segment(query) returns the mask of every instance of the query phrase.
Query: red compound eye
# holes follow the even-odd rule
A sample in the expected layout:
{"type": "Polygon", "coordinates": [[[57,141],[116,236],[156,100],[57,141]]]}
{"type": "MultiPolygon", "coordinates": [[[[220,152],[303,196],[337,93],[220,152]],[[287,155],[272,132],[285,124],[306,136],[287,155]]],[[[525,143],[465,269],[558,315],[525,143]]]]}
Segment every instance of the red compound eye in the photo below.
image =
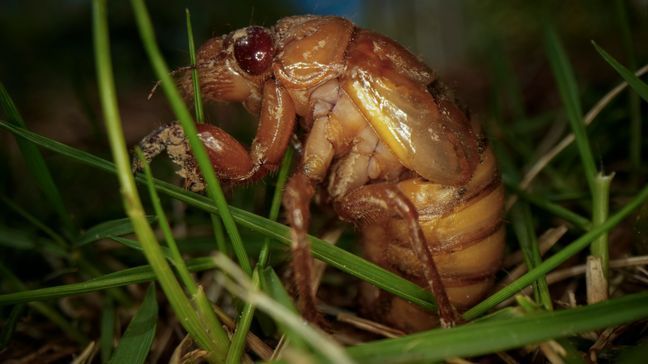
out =
{"type": "Polygon", "coordinates": [[[241,38],[237,39],[234,45],[234,54],[239,66],[246,72],[251,75],[258,75],[266,71],[272,63],[273,51],[273,41],[271,36],[267,30],[261,27],[253,26],[246,29],[247,34],[241,38]]]}

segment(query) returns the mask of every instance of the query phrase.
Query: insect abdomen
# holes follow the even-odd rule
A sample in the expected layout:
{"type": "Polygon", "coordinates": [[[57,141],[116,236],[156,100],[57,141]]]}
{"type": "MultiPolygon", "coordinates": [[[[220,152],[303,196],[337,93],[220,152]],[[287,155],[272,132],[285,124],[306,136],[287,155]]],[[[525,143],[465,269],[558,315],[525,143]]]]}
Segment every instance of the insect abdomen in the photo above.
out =
{"type": "MultiPolygon", "coordinates": [[[[492,286],[495,274],[500,266],[505,240],[505,235],[502,220],[504,193],[492,153],[487,149],[482,155],[482,160],[469,183],[461,187],[450,187],[431,183],[419,178],[407,179],[398,183],[398,187],[415,206],[419,215],[419,223],[434,256],[435,261],[451,303],[459,310],[464,310],[478,302],[492,286]]],[[[385,223],[364,225],[362,229],[364,250],[367,257],[384,267],[425,287],[423,267],[408,241],[409,234],[402,219],[394,218],[385,223]]],[[[397,298],[386,299],[384,293],[379,295],[372,288],[363,287],[362,300],[375,315],[377,309],[382,320],[407,331],[416,331],[437,325],[436,318],[397,298]]]]}

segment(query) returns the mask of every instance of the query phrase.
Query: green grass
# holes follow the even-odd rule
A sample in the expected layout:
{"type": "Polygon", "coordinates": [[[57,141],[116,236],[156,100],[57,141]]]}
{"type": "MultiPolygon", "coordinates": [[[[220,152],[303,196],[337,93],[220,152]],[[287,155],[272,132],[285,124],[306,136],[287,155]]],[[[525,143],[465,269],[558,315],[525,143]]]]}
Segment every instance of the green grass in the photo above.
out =
{"type": "Polygon", "coordinates": [[[119,344],[111,358],[109,363],[113,364],[126,362],[135,364],[144,363],[149,352],[156,332],[158,317],[158,307],[156,299],[156,294],[155,285],[151,284],[148,289],[141,306],[133,317],[122,337],[119,344]]]}
{"type": "MultiPolygon", "coordinates": [[[[570,126],[574,134],[585,176],[592,197],[591,228],[595,228],[604,223],[607,218],[609,201],[609,187],[613,174],[604,176],[603,172],[597,172],[590,143],[585,127],[578,88],[571,65],[559,38],[553,29],[547,28],[545,32],[545,47],[556,81],[570,126]]],[[[591,244],[590,250],[593,257],[597,258],[601,265],[604,276],[607,280],[608,274],[609,250],[607,232],[602,232],[591,244]]],[[[598,288],[587,286],[588,292],[598,288]]],[[[604,290],[608,290],[609,285],[605,284],[604,290]]]]}
{"type": "Polygon", "coordinates": [[[515,318],[504,319],[493,322],[482,322],[446,330],[433,330],[396,339],[385,340],[359,345],[349,349],[351,357],[364,362],[403,363],[440,360],[460,356],[471,356],[505,350],[550,339],[565,337],[590,330],[594,330],[644,318],[648,313],[648,294],[641,293],[601,303],[573,309],[539,313],[515,318]]]}
{"type": "MultiPolygon", "coordinates": [[[[158,46],[151,19],[142,0],[131,1],[144,49],[174,115],[185,131],[208,187],[207,197],[153,177],[153,169],[143,162],[144,172],[133,176],[123,131],[112,63],[106,0],[93,0],[94,47],[99,93],[113,162],[30,131],[6,88],[0,83],[1,133],[17,137],[19,155],[49,216],[17,197],[0,192],[3,214],[18,225],[0,224],[0,250],[9,254],[0,258],[0,348],[11,348],[12,340],[24,340],[21,321],[27,314],[36,313],[28,323],[60,332],[81,351],[90,340],[98,341],[100,362],[146,362],[160,322],[184,328],[211,363],[239,363],[249,350],[247,339],[252,332],[273,348],[281,336],[286,338],[285,360],[291,357],[315,362],[402,363],[440,361],[452,358],[486,355],[518,348],[535,348],[541,341],[556,340],[576,360],[593,343],[577,335],[648,319],[648,295],[616,285],[614,298],[595,304],[566,308],[557,303],[558,291],[547,283],[547,275],[566,264],[584,264],[587,253],[600,258],[609,278],[632,280],[631,273],[620,274],[606,268],[616,229],[623,232],[635,212],[648,203],[647,171],[642,167],[641,102],[648,101],[648,85],[633,73],[642,56],[632,48],[633,31],[622,1],[614,4],[627,66],[593,41],[592,54],[598,53],[612,80],[624,80],[630,86],[627,106],[607,103],[596,125],[588,128],[582,111],[595,97],[580,76],[582,72],[558,29],[543,23],[545,61],[556,84],[550,84],[562,109],[534,111],[526,106],[521,81],[515,78],[510,60],[500,56],[507,48],[500,43],[490,61],[494,74],[493,93],[493,115],[502,125],[486,125],[497,137],[491,138],[509,194],[520,198],[504,220],[512,232],[508,237],[509,250],[521,250],[529,271],[462,314],[468,323],[451,329],[434,329],[393,339],[383,339],[344,348],[321,331],[302,322],[269,254],[290,251],[290,229],[279,221],[282,194],[294,157],[292,148],[285,155],[278,175],[248,190],[259,188],[266,194],[259,206],[243,208],[226,199],[204,149],[196,136],[195,124],[209,119],[199,93],[192,22],[188,9],[185,14],[189,62],[194,68],[194,116],[180,96],[158,46]],[[74,205],[66,199],[64,184],[49,158],[118,182],[122,212],[90,222],[74,215],[74,205]],[[566,121],[576,144],[561,151],[529,187],[521,185],[521,175],[543,155],[537,144],[538,135],[566,121]],[[183,217],[189,232],[206,230],[211,250],[187,254],[174,227],[178,222],[169,207],[172,200],[185,204],[190,212],[183,217]],[[537,245],[541,232],[566,221],[571,231],[542,258],[537,245]],[[226,333],[213,310],[234,312],[236,327],[226,333]],[[76,304],[95,310],[95,320],[81,321],[69,314],[76,304]],[[41,267],[23,267],[12,261],[11,256],[35,256],[41,267]],[[611,163],[605,152],[620,145],[627,163],[611,163]],[[631,132],[627,145],[616,136],[619,118],[631,132]],[[523,297],[518,294],[531,285],[533,297],[523,297]],[[496,306],[514,297],[516,302],[502,309],[496,306]],[[233,250],[236,264],[225,256],[233,250]],[[136,182],[145,194],[143,204],[136,182]],[[612,184],[611,177],[618,167],[619,173],[612,184]]],[[[348,245],[336,246],[310,235],[313,256],[345,274],[343,283],[335,273],[325,283],[339,290],[363,280],[430,311],[437,308],[433,296],[425,289],[357,255],[348,245]]],[[[627,348],[608,347],[604,354],[629,361],[645,350],[645,339],[624,337],[627,348]]],[[[519,360],[529,359],[520,352],[510,351],[519,360]]],[[[573,279],[573,286],[583,287],[582,280],[573,279]]],[[[596,95],[604,95],[608,90],[595,89],[596,95]]]]}
{"type": "MultiPolygon", "coordinates": [[[[43,157],[37,148],[32,143],[25,143],[21,140],[17,140],[25,164],[28,168],[31,175],[51,207],[57,214],[63,226],[63,230],[69,234],[73,234],[75,230],[74,223],[70,218],[70,214],[64,204],[59,190],[43,157]]],[[[0,81],[0,108],[3,112],[8,122],[19,127],[26,128],[26,124],[9,94],[4,85],[0,81]]]]}
{"type": "MultiPolygon", "coordinates": [[[[152,229],[147,220],[136,189],[122,128],[118,109],[112,70],[107,21],[107,12],[105,0],[94,0],[93,5],[93,29],[97,75],[104,119],[119,180],[124,208],[132,223],[134,231],[142,245],[143,251],[165,294],[183,326],[202,347],[207,350],[207,361],[214,363],[221,362],[226,352],[229,341],[226,334],[216,319],[213,310],[209,309],[209,315],[205,315],[204,304],[198,301],[197,305],[188,299],[166,260],[152,229]],[[204,320],[209,317],[214,319],[204,320]]],[[[149,173],[148,179],[150,184],[151,178],[149,173]]],[[[196,292],[192,292],[193,298],[196,292]]]]}
{"type": "Polygon", "coordinates": [[[242,268],[250,276],[252,272],[251,265],[236,225],[229,210],[219,182],[205,148],[199,139],[194,121],[172,79],[169,70],[158,49],[152,24],[143,1],[139,0],[131,0],[141,38],[150,60],[152,66],[160,80],[161,86],[175,114],[183,128],[186,136],[205,182],[207,194],[211,197],[220,211],[219,215],[230,238],[234,252],[242,268]]]}
{"type": "MultiPolygon", "coordinates": [[[[535,228],[529,207],[525,204],[519,203],[513,209],[511,213],[512,223],[517,239],[520,244],[520,248],[523,253],[525,263],[530,270],[537,268],[541,264],[542,258],[540,255],[537,238],[535,235],[535,228]]],[[[534,283],[534,297],[536,301],[541,302],[545,309],[550,311],[554,309],[547,282],[544,275],[540,275],[534,283]]]]}

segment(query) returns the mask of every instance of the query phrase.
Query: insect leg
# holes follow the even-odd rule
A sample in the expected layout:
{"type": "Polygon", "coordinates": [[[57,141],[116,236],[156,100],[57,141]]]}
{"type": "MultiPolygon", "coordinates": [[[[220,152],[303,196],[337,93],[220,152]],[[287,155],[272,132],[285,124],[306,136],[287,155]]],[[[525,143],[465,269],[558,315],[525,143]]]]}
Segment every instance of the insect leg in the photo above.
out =
{"type": "Polygon", "coordinates": [[[207,148],[211,160],[219,175],[232,182],[243,182],[257,180],[261,178],[278,167],[293,133],[296,115],[293,103],[285,89],[277,84],[276,80],[269,80],[264,85],[262,102],[258,128],[249,153],[231,136],[222,130],[212,125],[204,124],[198,125],[201,138],[207,148]]]}
{"type": "MultiPolygon", "coordinates": [[[[261,178],[278,167],[292,135],[295,123],[295,113],[294,106],[286,90],[281,87],[274,80],[270,80],[265,83],[263,91],[263,99],[257,132],[249,152],[232,136],[216,126],[209,124],[200,124],[196,125],[200,138],[207,150],[211,162],[219,177],[229,183],[238,183],[256,180],[261,178]]],[[[155,131],[143,139],[139,145],[144,151],[145,159],[150,160],[165,149],[174,163],[180,166],[179,174],[187,179],[187,183],[195,192],[204,189],[202,179],[197,170],[196,164],[192,155],[182,128],[177,124],[170,124],[155,131]]],[[[134,161],[134,171],[141,167],[138,161],[134,161]]]]}
{"type": "MultiPolygon", "coordinates": [[[[173,135],[178,132],[181,133],[177,141],[184,144],[184,135],[181,130],[173,130],[176,126],[176,124],[171,124],[160,127],[153,131],[140,141],[138,145],[142,151],[145,161],[150,162],[156,156],[165,150],[170,143],[172,143],[173,135]]],[[[142,165],[138,158],[134,156],[132,162],[132,168],[133,172],[139,171],[142,167],[142,165]]]]}
{"type": "Polygon", "coordinates": [[[303,173],[297,172],[288,181],[283,197],[283,204],[286,211],[287,219],[291,227],[292,251],[292,265],[295,282],[298,294],[298,303],[299,309],[302,314],[309,322],[322,323],[324,322],[316,308],[314,293],[312,289],[311,279],[313,268],[313,263],[310,250],[310,242],[307,236],[310,217],[309,205],[315,191],[313,182],[303,173]]]}
{"type": "Polygon", "coordinates": [[[327,175],[334,152],[332,145],[328,138],[328,115],[324,115],[317,118],[314,122],[304,146],[302,158],[296,172],[287,183],[283,198],[283,202],[288,222],[291,226],[293,259],[292,263],[296,286],[298,293],[298,303],[300,311],[307,320],[322,325],[326,324],[316,309],[312,281],[313,264],[310,249],[310,243],[307,237],[310,217],[309,206],[315,192],[316,185],[324,179],[327,175]]]}
{"type": "Polygon", "coordinates": [[[374,184],[359,187],[348,193],[336,202],[336,209],[340,217],[356,222],[369,221],[378,222],[396,216],[403,219],[407,224],[410,244],[413,250],[423,265],[425,278],[437,302],[442,326],[447,327],[453,326],[459,321],[459,317],[450,302],[435,263],[429,246],[418,221],[418,213],[412,203],[392,184],[374,184]]]}
{"type": "Polygon", "coordinates": [[[269,171],[274,171],[279,165],[289,143],[294,131],[296,115],[295,108],[292,100],[286,89],[280,86],[276,80],[268,80],[264,85],[259,123],[255,137],[252,143],[250,154],[253,164],[255,173],[261,173],[265,174],[269,171]]]}

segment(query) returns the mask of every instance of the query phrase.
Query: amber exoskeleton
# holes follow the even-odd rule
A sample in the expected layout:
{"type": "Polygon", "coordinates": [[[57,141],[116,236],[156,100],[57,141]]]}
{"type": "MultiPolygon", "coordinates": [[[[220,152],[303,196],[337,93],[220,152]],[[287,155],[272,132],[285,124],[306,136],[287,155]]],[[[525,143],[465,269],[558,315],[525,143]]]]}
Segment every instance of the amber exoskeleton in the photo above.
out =
{"type": "MultiPolygon", "coordinates": [[[[293,267],[301,312],[310,320],[319,320],[310,286],[312,260],[307,237],[310,201],[319,188],[341,219],[355,224],[360,232],[364,254],[370,260],[431,290],[439,303],[439,314],[427,312],[367,284],[361,287],[360,296],[364,312],[379,320],[408,331],[417,331],[437,324],[440,316],[442,324],[450,325],[457,320],[457,312],[475,304],[489,289],[500,264],[504,243],[504,229],[502,225],[503,192],[494,158],[477,124],[471,121],[433,71],[400,45],[386,37],[354,26],[351,22],[339,17],[297,16],[282,19],[270,28],[252,26],[209,40],[197,52],[200,87],[206,100],[240,102],[259,119],[258,129],[249,151],[223,130],[211,124],[199,124],[198,130],[221,181],[232,184],[260,179],[277,168],[293,134],[302,138],[300,161],[288,183],[284,195],[284,206],[288,222],[293,230],[293,267]]],[[[188,188],[199,191],[204,187],[180,127],[175,123],[153,132],[140,143],[149,159],[165,149],[181,167],[179,173],[186,178],[188,188]]],[[[180,72],[177,83],[189,98],[193,93],[190,72],[180,72]]]]}

